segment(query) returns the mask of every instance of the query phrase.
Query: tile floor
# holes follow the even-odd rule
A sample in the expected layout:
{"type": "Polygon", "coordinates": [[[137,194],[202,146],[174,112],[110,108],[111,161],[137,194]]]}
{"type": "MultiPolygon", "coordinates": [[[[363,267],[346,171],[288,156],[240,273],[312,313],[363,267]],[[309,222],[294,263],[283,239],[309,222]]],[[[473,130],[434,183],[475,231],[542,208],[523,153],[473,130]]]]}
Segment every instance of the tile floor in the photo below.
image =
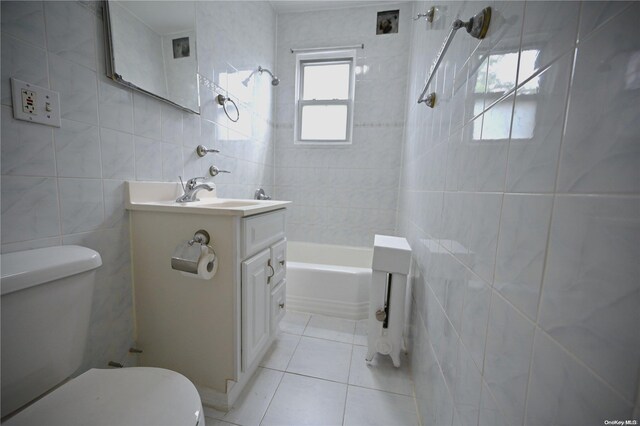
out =
{"type": "Polygon", "coordinates": [[[370,366],[365,362],[366,348],[366,320],[358,321],[288,311],[281,323],[281,331],[252,379],[238,399],[233,409],[226,413],[204,407],[207,426],[268,426],[299,425],[340,426],[391,426],[418,425],[418,421],[412,383],[409,372],[407,358],[403,358],[401,369],[394,368],[389,356],[376,355],[370,366]]]}

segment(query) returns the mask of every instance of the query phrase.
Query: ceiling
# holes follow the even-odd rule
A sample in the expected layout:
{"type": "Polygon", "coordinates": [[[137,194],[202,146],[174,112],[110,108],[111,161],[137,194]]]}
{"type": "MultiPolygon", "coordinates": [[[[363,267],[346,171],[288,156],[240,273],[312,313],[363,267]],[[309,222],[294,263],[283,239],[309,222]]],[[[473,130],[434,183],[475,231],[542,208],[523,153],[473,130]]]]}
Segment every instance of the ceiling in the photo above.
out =
{"type": "Polygon", "coordinates": [[[363,6],[372,6],[396,3],[388,0],[371,1],[349,0],[338,1],[326,0],[272,0],[270,2],[277,13],[303,12],[317,10],[336,9],[363,6]]]}

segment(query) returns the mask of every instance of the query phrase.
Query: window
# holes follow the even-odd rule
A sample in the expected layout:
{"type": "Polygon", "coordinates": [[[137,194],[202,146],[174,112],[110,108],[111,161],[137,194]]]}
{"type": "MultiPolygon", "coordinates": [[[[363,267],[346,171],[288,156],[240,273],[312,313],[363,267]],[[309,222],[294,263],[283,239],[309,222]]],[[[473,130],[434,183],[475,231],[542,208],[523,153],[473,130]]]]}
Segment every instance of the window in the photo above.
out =
{"type": "Polygon", "coordinates": [[[354,99],[354,74],[355,50],[337,52],[306,53],[298,54],[296,58],[296,110],[295,125],[296,143],[303,144],[346,144],[351,143],[354,99]]]}

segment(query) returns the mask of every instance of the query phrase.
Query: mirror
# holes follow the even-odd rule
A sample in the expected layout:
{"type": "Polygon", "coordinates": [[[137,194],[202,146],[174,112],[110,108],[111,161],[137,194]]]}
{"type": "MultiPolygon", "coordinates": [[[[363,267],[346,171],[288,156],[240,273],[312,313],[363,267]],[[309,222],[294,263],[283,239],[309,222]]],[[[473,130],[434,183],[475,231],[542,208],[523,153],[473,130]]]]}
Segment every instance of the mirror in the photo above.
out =
{"type": "Polygon", "coordinates": [[[152,2],[146,1],[108,0],[105,24],[107,32],[107,75],[118,82],[132,88],[146,93],[183,109],[199,114],[198,77],[198,67],[196,53],[196,18],[195,1],[170,1],[152,2]]]}

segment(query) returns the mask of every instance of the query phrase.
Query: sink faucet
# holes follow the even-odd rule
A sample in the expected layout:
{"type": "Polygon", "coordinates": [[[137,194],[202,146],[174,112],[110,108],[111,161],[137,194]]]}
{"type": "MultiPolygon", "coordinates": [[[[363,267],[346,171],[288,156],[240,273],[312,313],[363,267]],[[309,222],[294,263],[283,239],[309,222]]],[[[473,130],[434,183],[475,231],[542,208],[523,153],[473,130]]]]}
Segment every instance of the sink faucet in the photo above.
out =
{"type": "MultiPolygon", "coordinates": [[[[198,201],[197,194],[200,190],[212,191],[215,187],[207,183],[198,184],[198,179],[207,179],[203,177],[196,177],[188,180],[186,184],[187,185],[183,184],[183,188],[184,194],[177,198],[176,202],[180,203],[184,203],[198,201]]],[[[179,177],[181,182],[182,184],[182,179],[183,178],[179,177]]]]}

